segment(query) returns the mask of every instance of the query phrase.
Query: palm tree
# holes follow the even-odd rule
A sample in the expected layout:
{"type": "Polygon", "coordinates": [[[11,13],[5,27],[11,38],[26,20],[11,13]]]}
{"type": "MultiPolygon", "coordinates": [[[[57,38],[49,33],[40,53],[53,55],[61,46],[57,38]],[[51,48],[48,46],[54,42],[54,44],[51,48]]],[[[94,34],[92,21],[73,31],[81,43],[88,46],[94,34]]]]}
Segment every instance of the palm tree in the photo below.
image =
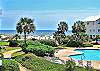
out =
{"type": "Polygon", "coordinates": [[[25,47],[26,45],[26,35],[31,33],[32,31],[34,34],[35,29],[35,25],[32,23],[35,21],[29,18],[21,18],[17,24],[16,29],[18,34],[19,32],[20,34],[24,33],[24,37],[25,47]]]}
{"type": "Polygon", "coordinates": [[[72,27],[72,33],[77,33],[84,32],[85,33],[86,32],[86,28],[84,22],[80,21],[77,21],[77,23],[76,21],[72,27]]]}
{"type": "Polygon", "coordinates": [[[80,35],[86,32],[86,28],[84,22],[80,21],[77,21],[77,23],[76,21],[72,27],[72,32],[75,36],[77,42],[81,37],[80,35]]]}
{"type": "Polygon", "coordinates": [[[54,37],[56,42],[59,42],[57,44],[63,43],[62,42],[62,40],[66,37],[65,32],[66,31],[67,33],[68,29],[68,24],[66,22],[62,21],[62,23],[61,21],[59,25],[58,23],[58,29],[57,27],[58,30],[53,34],[53,38],[54,37]]]}

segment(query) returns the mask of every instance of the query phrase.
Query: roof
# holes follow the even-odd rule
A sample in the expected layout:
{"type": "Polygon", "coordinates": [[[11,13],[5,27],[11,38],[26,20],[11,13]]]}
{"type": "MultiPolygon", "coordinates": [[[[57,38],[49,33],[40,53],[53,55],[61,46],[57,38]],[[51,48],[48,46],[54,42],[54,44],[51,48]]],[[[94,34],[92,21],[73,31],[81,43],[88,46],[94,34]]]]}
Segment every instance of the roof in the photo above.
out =
{"type": "Polygon", "coordinates": [[[83,21],[95,21],[99,19],[100,17],[100,15],[96,15],[98,16],[90,16],[82,20],[83,21]]]}

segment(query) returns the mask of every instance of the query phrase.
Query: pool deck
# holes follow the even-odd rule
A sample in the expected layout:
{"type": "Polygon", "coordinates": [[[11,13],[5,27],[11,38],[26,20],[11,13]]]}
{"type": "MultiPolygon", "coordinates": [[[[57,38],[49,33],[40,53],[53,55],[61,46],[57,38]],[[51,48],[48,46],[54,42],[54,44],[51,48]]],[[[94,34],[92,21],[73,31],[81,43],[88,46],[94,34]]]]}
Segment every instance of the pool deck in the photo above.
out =
{"type": "MultiPolygon", "coordinates": [[[[99,50],[100,48],[94,48],[91,47],[87,48],[73,48],[63,49],[59,50],[56,54],[55,52],[55,57],[59,57],[59,59],[66,61],[73,59],[68,56],[72,55],[75,55],[82,54],[82,52],[75,51],[73,50],[80,49],[90,49],[99,50]]],[[[94,69],[100,69],[100,61],[98,60],[99,61],[93,60],[91,60],[91,64],[94,69]]],[[[83,60],[83,64],[86,65],[87,61],[85,60],[83,60]]]]}

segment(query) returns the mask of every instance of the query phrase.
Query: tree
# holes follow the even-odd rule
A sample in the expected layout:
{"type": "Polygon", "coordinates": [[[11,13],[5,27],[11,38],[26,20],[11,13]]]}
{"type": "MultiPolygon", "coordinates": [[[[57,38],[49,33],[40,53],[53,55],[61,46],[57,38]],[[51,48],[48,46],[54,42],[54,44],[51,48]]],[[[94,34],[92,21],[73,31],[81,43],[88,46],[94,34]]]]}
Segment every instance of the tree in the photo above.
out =
{"type": "Polygon", "coordinates": [[[25,48],[27,44],[26,43],[26,35],[31,33],[32,31],[34,34],[35,29],[35,25],[32,23],[35,21],[30,18],[21,18],[18,22],[16,27],[17,33],[21,33],[20,34],[24,33],[24,38],[25,48]]]}
{"type": "Polygon", "coordinates": [[[58,44],[61,44],[64,38],[66,37],[65,32],[66,31],[67,33],[68,29],[68,24],[66,22],[62,21],[62,23],[61,21],[59,25],[58,23],[58,28],[56,29],[58,29],[53,35],[53,36],[55,39],[56,42],[57,40],[58,44]]]}
{"type": "Polygon", "coordinates": [[[72,27],[72,33],[81,33],[81,32],[85,33],[86,31],[85,23],[81,21],[77,21],[77,23],[76,21],[72,27]]]}
{"type": "Polygon", "coordinates": [[[78,40],[85,38],[83,37],[85,34],[86,30],[85,23],[81,21],[77,21],[77,23],[76,21],[72,27],[72,32],[75,36],[76,39],[74,40],[78,41],[80,41],[78,40]]]}

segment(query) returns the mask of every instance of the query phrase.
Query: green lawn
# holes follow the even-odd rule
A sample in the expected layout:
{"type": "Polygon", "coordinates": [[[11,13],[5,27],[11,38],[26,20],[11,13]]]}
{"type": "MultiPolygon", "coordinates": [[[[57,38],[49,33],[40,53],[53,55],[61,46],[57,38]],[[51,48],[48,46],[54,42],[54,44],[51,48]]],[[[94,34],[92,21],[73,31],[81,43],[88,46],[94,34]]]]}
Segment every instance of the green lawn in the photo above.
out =
{"type": "Polygon", "coordinates": [[[6,47],[5,50],[8,51],[18,49],[20,49],[20,47],[6,47]]]}
{"type": "Polygon", "coordinates": [[[18,49],[20,49],[20,47],[4,47],[6,48],[2,48],[0,51],[0,53],[2,53],[13,50],[18,49]]]}
{"type": "Polygon", "coordinates": [[[16,52],[12,54],[12,56],[13,58],[19,56],[20,55],[24,55],[25,53],[21,51],[17,52],[16,52]]]}
{"type": "Polygon", "coordinates": [[[0,46],[5,46],[9,45],[9,42],[1,41],[0,42],[0,46]]]}

